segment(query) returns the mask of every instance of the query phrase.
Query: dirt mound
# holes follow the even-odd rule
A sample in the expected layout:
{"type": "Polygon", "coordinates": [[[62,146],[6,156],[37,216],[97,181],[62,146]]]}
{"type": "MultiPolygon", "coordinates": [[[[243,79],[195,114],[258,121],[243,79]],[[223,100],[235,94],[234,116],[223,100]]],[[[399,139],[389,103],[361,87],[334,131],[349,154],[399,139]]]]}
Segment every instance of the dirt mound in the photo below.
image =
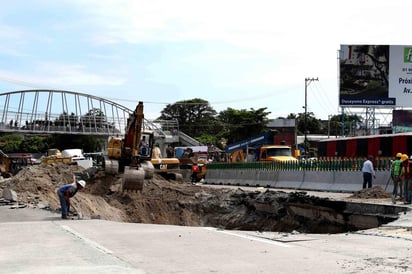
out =
{"type": "Polygon", "coordinates": [[[392,196],[381,187],[379,186],[375,186],[371,188],[366,188],[356,192],[351,195],[350,198],[354,198],[371,199],[389,198],[392,196]]]}
{"type": "MultiPolygon", "coordinates": [[[[145,181],[143,192],[120,192],[121,176],[106,175],[102,172],[98,172],[95,176],[87,181],[86,188],[76,194],[71,200],[72,211],[79,213],[85,218],[98,218],[115,221],[186,225],[197,225],[201,223],[198,216],[185,208],[184,204],[190,204],[200,190],[198,186],[166,180],[156,174],[152,180],[145,181]]],[[[0,183],[1,189],[10,188],[18,194],[18,203],[30,205],[34,207],[48,208],[53,211],[60,212],[60,206],[56,191],[62,185],[72,182],[74,174],[84,171],[82,167],[57,163],[56,164],[25,167],[15,176],[0,183]]],[[[211,190],[211,192],[218,192],[218,190],[211,190]]]]}

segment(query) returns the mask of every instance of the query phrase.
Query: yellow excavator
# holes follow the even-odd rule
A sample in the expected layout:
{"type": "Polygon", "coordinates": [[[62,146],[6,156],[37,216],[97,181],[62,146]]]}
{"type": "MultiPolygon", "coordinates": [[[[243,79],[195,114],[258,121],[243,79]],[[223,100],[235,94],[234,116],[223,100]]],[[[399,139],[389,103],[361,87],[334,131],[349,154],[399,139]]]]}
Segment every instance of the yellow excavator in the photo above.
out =
{"type": "Polygon", "coordinates": [[[109,174],[117,174],[123,172],[122,190],[132,190],[141,191],[143,188],[144,179],[149,179],[153,177],[154,172],[154,168],[151,162],[151,149],[153,141],[153,132],[147,132],[143,135],[143,121],[144,117],[143,110],[143,102],[139,102],[135,110],[128,119],[124,138],[112,136],[108,141],[107,158],[105,161],[105,172],[109,174]],[[142,138],[144,135],[146,140],[145,147],[141,143],[142,138]]]}
{"type": "Polygon", "coordinates": [[[143,123],[144,119],[143,108],[143,102],[139,102],[135,110],[128,119],[124,138],[118,137],[109,137],[108,144],[107,158],[105,161],[105,172],[109,174],[114,174],[123,173],[122,187],[122,191],[129,190],[141,191],[143,188],[144,180],[153,178],[155,172],[166,177],[167,176],[171,179],[180,179],[181,176],[177,170],[179,164],[179,160],[174,158],[172,159],[160,158],[152,159],[152,152],[154,140],[154,133],[150,130],[143,130],[143,123]]]}

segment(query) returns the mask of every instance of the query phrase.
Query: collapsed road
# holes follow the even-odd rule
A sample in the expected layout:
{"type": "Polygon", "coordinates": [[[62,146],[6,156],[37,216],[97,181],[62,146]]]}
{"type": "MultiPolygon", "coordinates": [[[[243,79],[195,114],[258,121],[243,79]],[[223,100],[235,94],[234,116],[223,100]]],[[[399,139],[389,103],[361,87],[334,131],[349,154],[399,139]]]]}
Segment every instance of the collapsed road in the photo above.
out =
{"type": "MultiPolygon", "coordinates": [[[[317,233],[338,233],[373,228],[397,219],[399,213],[408,209],[404,207],[343,201],[309,195],[305,192],[288,192],[265,189],[259,190],[246,190],[238,188],[218,188],[205,185],[198,185],[166,180],[159,176],[145,181],[143,190],[139,192],[120,192],[121,177],[98,172],[87,183],[86,188],[72,199],[73,216],[89,219],[102,219],[121,222],[191,226],[204,226],[236,230],[265,231],[317,233]]],[[[84,171],[79,166],[56,163],[49,165],[29,166],[20,171],[17,175],[0,183],[3,192],[15,192],[17,204],[38,207],[58,212],[60,207],[56,193],[58,187],[69,182],[74,174],[84,171]]],[[[379,198],[386,198],[387,193],[380,189],[370,189],[353,194],[361,197],[367,190],[370,197],[379,198]]]]}

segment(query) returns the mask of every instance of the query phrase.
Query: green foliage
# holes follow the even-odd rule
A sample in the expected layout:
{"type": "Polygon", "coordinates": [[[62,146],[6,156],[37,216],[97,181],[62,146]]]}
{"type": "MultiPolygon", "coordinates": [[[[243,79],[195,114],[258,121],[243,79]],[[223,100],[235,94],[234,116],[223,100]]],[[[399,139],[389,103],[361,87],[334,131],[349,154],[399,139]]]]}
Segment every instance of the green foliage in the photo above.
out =
{"type": "Polygon", "coordinates": [[[106,141],[106,137],[77,135],[55,135],[46,137],[44,136],[30,136],[25,138],[21,135],[17,134],[7,134],[0,137],[0,149],[6,153],[14,153],[18,152],[27,153],[45,153],[50,148],[57,148],[61,150],[72,148],[79,148],[86,152],[94,152],[102,150],[106,141]]]}
{"type": "Polygon", "coordinates": [[[214,144],[218,143],[218,140],[216,136],[215,135],[203,134],[200,136],[195,138],[198,140],[198,141],[204,144],[214,144]]]}
{"type": "Polygon", "coordinates": [[[22,142],[24,138],[22,135],[18,134],[6,134],[0,137],[0,144],[1,142],[0,148],[3,152],[8,153],[17,152],[19,149],[22,142]]]}
{"type": "Polygon", "coordinates": [[[308,134],[321,134],[322,132],[322,125],[319,119],[316,119],[313,112],[307,112],[306,115],[306,120],[305,117],[305,113],[294,114],[290,114],[287,118],[288,119],[296,119],[297,128],[298,134],[303,135],[304,135],[306,130],[307,135],[308,134]]]}
{"type": "MultiPolygon", "coordinates": [[[[348,136],[352,132],[356,129],[355,128],[362,124],[362,119],[360,116],[356,115],[350,115],[344,114],[343,117],[344,135],[348,136]]],[[[329,125],[329,134],[332,135],[338,136],[342,135],[342,115],[335,115],[330,118],[329,125]]]]}
{"type": "Polygon", "coordinates": [[[196,98],[189,100],[179,101],[173,104],[168,104],[161,112],[161,116],[157,119],[162,120],[177,120],[179,125],[179,130],[190,136],[199,136],[203,134],[213,134],[217,131],[216,127],[219,127],[219,124],[215,117],[216,111],[210,106],[208,101],[202,99],[196,98]]]}
{"type": "Polygon", "coordinates": [[[0,137],[0,142],[21,142],[24,138],[21,134],[17,134],[13,133],[14,134],[5,134],[0,137]]]}
{"type": "Polygon", "coordinates": [[[263,132],[267,129],[268,118],[266,117],[271,113],[266,111],[267,108],[261,108],[256,110],[252,109],[248,110],[243,109],[239,110],[228,108],[229,109],[220,112],[217,118],[224,126],[224,131],[222,135],[227,141],[229,143],[237,142],[238,141],[249,138],[251,136],[257,135],[263,132]]]}
{"type": "Polygon", "coordinates": [[[47,138],[45,137],[37,136],[33,136],[23,140],[20,145],[19,152],[30,153],[38,153],[45,152],[48,148],[47,141],[46,143],[47,138]]]}

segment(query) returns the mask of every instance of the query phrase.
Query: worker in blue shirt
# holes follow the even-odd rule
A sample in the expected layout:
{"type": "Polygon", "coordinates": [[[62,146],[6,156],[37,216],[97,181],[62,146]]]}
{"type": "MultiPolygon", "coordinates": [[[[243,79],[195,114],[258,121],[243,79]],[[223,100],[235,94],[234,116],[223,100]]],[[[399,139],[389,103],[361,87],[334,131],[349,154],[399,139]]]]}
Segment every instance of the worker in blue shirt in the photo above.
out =
{"type": "Polygon", "coordinates": [[[57,192],[60,202],[61,207],[62,219],[67,219],[70,209],[70,198],[74,196],[77,192],[85,187],[86,183],[84,180],[79,180],[78,182],[75,178],[73,182],[74,183],[67,184],[60,187],[57,192]]]}

